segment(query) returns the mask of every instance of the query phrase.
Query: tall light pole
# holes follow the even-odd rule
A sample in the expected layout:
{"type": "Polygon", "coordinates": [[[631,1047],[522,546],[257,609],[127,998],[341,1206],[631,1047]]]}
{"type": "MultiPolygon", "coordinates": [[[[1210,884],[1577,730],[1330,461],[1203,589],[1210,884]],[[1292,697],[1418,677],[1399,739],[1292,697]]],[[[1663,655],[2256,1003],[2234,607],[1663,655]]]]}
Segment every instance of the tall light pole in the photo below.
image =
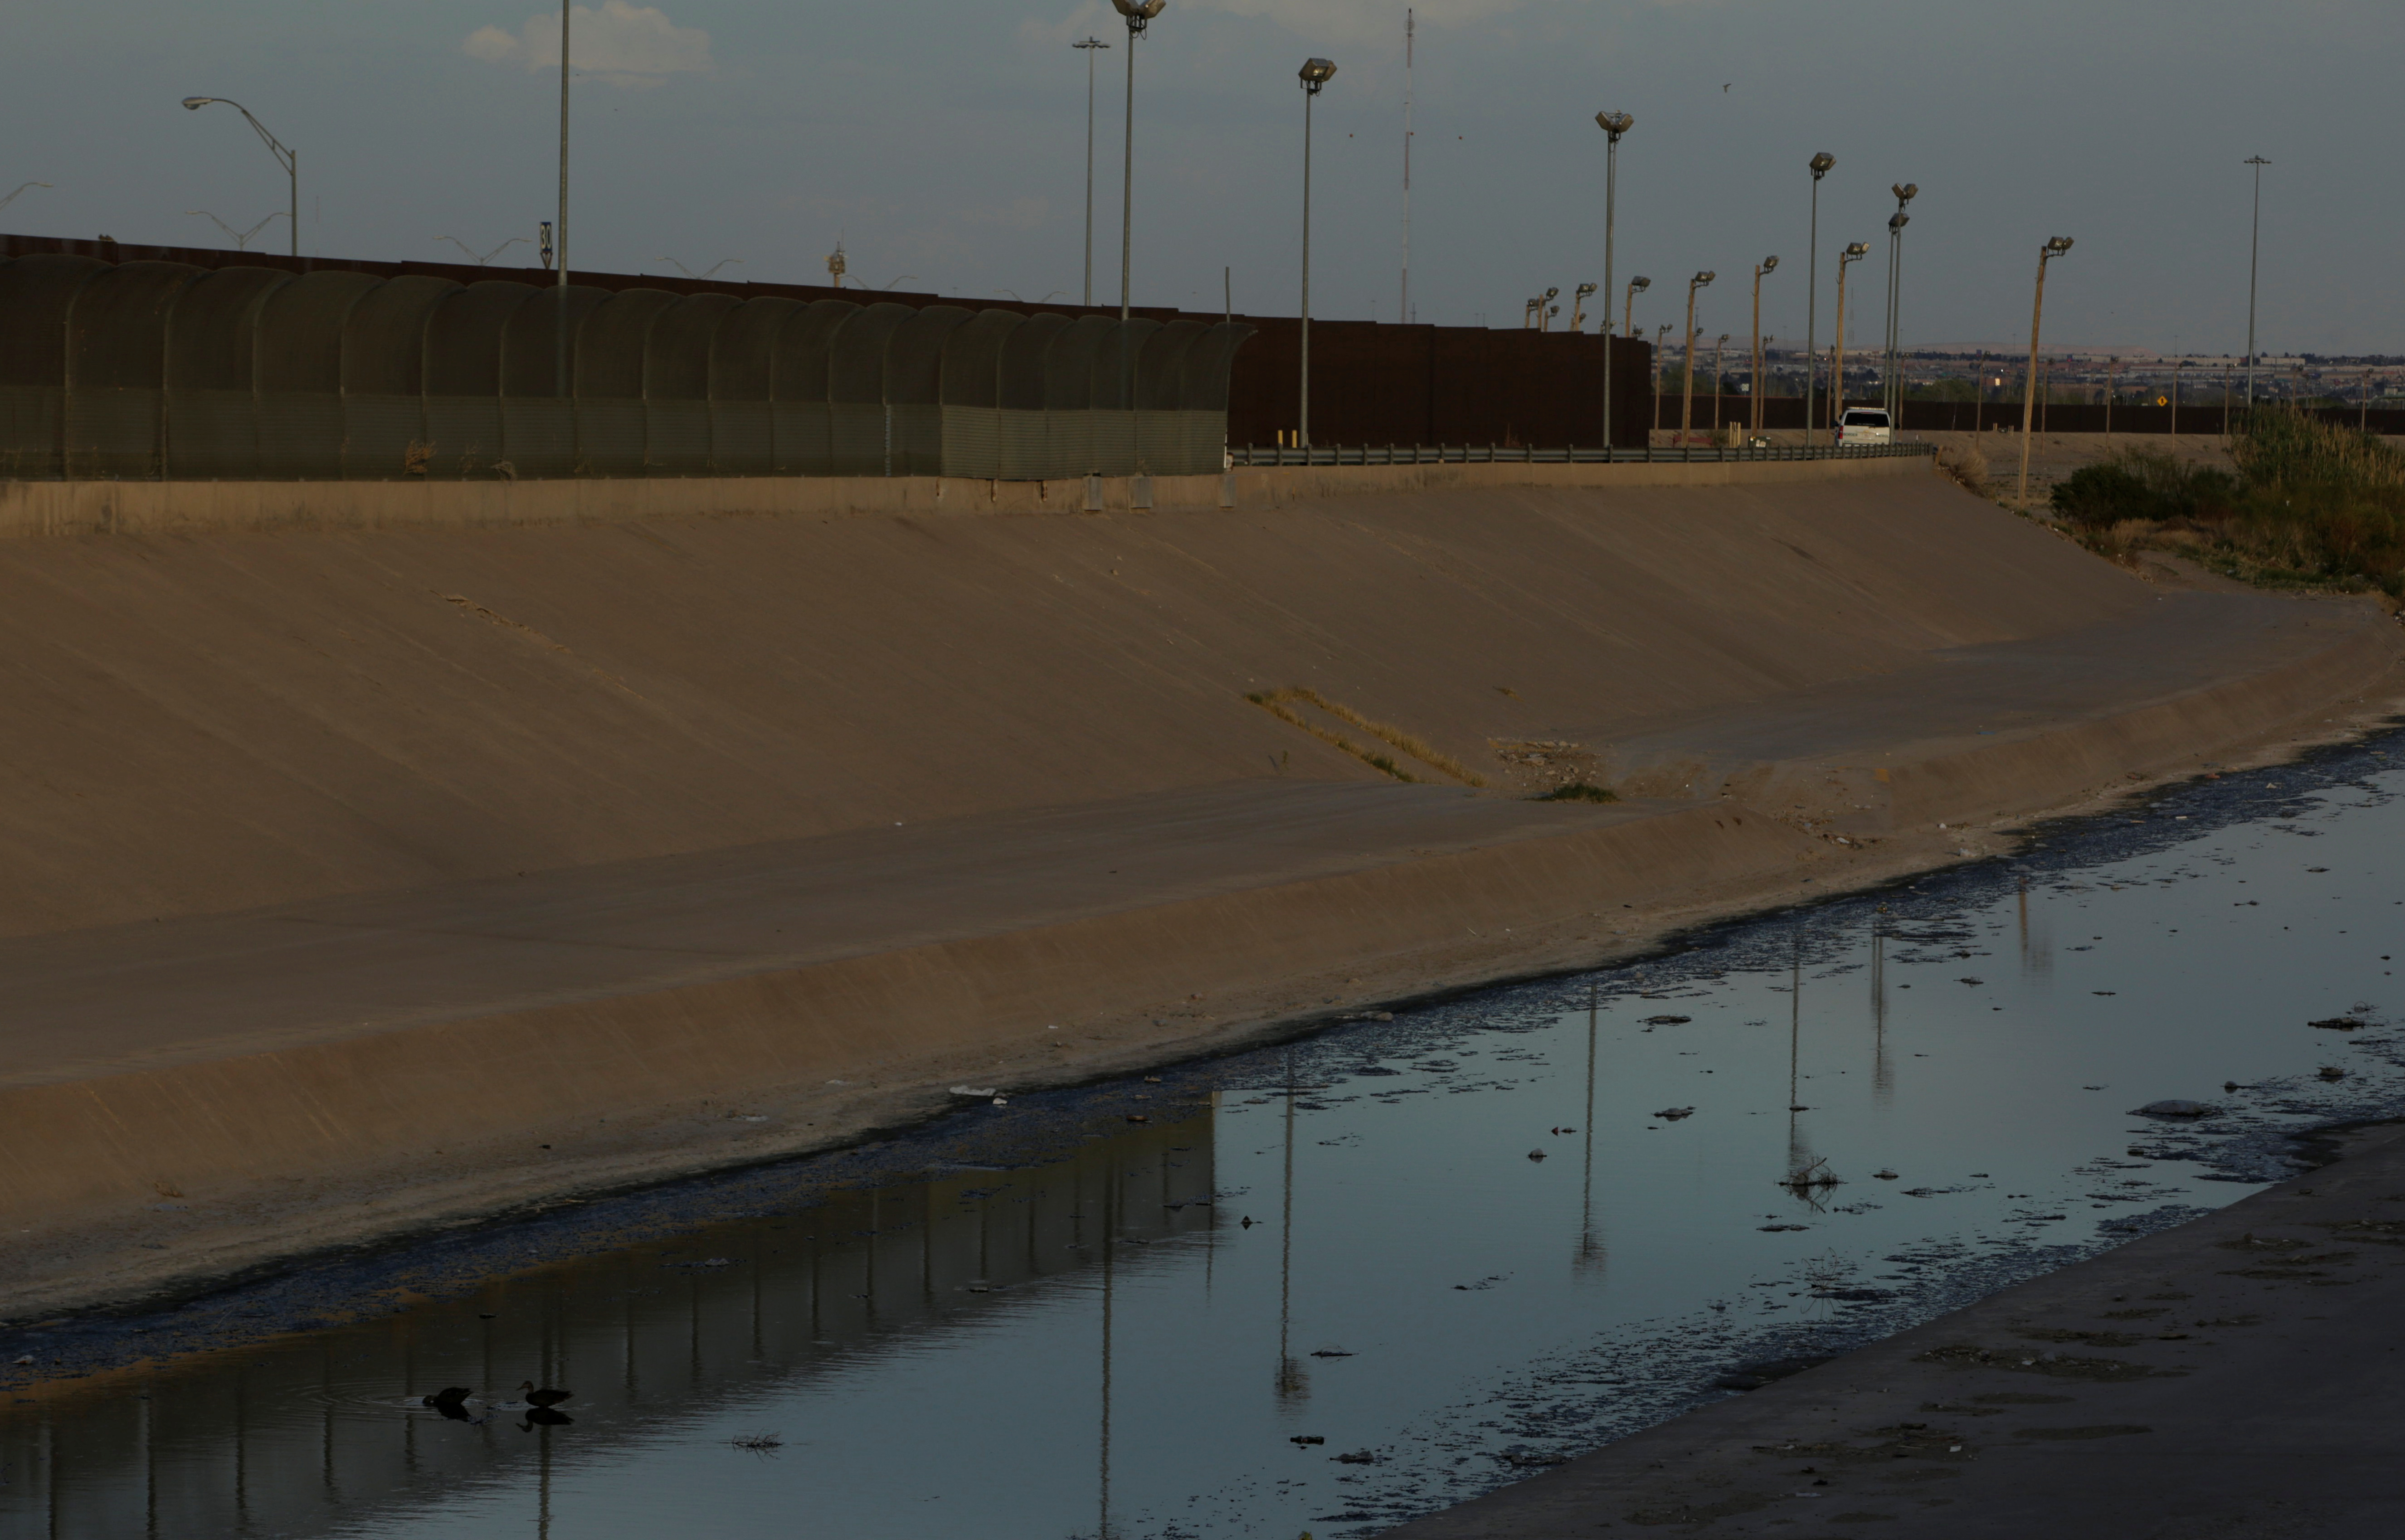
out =
{"type": "Polygon", "coordinates": [[[1120,320],[1129,320],[1132,255],[1132,135],[1133,68],[1137,40],[1147,35],[1148,23],[1165,8],[1166,0],[1112,0],[1115,8],[1124,17],[1128,32],[1127,78],[1122,203],[1123,215],[1120,320]]]}
{"type": "Polygon", "coordinates": [[[2250,231],[2250,270],[2245,402],[2250,411],[2254,400],[2257,345],[2256,336],[2257,276],[2259,262],[2259,222],[2261,169],[2271,162],[2257,154],[2244,162],[2254,168],[2253,212],[2250,231]]]}
{"type": "Polygon", "coordinates": [[[2018,499],[2023,507],[2027,506],[2027,486],[2038,368],[2044,286],[2048,263],[2070,249],[2074,243],[2071,238],[2058,236],[2049,239],[2041,248],[2041,259],[2036,280],[2033,306],[2032,342],[2025,394],[2018,499]]]}
{"type": "MultiPolygon", "coordinates": [[[[1613,441],[1612,395],[1612,330],[1609,318],[1609,294],[1614,285],[1613,246],[1616,191],[1616,153],[1621,137],[1633,126],[1633,116],[1624,112],[1599,111],[1596,116],[1596,124],[1607,133],[1607,183],[1604,270],[1602,284],[1604,320],[1603,441],[1608,460],[1613,441]]],[[[1633,292],[1643,281],[1631,285],[1630,303],[1633,307],[1633,292]]]]}
{"type": "Polygon", "coordinates": [[[1089,61],[1089,112],[1086,167],[1083,306],[1091,307],[1096,102],[1096,51],[1107,49],[1111,45],[1090,36],[1070,46],[1086,53],[1089,61]]]}
{"type": "Polygon", "coordinates": [[[1897,211],[1888,223],[1890,231],[1887,341],[1883,377],[1889,383],[1884,398],[1891,410],[1891,427],[1900,427],[1902,394],[1900,372],[1900,282],[1901,243],[1905,226],[1909,222],[1906,207],[1918,193],[1918,184],[1901,183],[1891,186],[1899,202],[1897,211]]]}
{"type": "Polygon", "coordinates": [[[1868,250],[1867,243],[1855,242],[1841,249],[1838,259],[1837,301],[1831,398],[1833,421],[1842,417],[1844,390],[1844,341],[1848,265],[1864,259],[1868,250]]]}
{"type": "Polygon", "coordinates": [[[1415,13],[1413,7],[1406,7],[1406,58],[1402,170],[1401,281],[1398,315],[1398,324],[1412,324],[1410,287],[1412,161],[1415,80],[1415,13]]]}
{"type": "Polygon", "coordinates": [[[1751,418],[1751,429],[1757,433],[1763,428],[1764,411],[1763,400],[1764,393],[1765,342],[1760,328],[1760,306],[1761,284],[1764,276],[1776,270],[1779,259],[1772,254],[1754,269],[1753,298],[1753,328],[1752,371],[1751,390],[1753,399],[1751,418]]]}
{"type": "Polygon", "coordinates": [[[1807,372],[1805,399],[1805,443],[1808,449],[1813,441],[1817,352],[1817,197],[1820,181],[1835,164],[1835,158],[1826,151],[1816,153],[1807,163],[1812,181],[1811,197],[1810,242],[1807,253],[1807,372]]]}
{"type": "Polygon", "coordinates": [[[1724,348],[1730,334],[1723,333],[1717,339],[1715,348],[1713,407],[1713,430],[1716,441],[1721,427],[1721,410],[1723,377],[1723,361],[1724,348]]]}
{"type": "Polygon", "coordinates": [[[288,174],[289,196],[290,255],[298,257],[297,154],[279,141],[246,107],[229,99],[202,96],[183,98],[182,106],[193,112],[207,105],[225,105],[234,106],[268,148],[277,162],[288,174]]]}
{"type": "MultiPolygon", "coordinates": [[[[1310,204],[1312,161],[1312,111],[1315,99],[1336,72],[1337,65],[1323,57],[1308,58],[1297,73],[1304,96],[1301,317],[1300,440],[1307,457],[1311,446],[1310,421],[1310,204]]],[[[1148,0],[1157,11],[1162,0],[1148,0]]]]}
{"type": "Polygon", "coordinates": [[[1633,301],[1635,294],[1650,287],[1650,278],[1638,275],[1632,278],[1627,286],[1624,299],[1624,329],[1628,337],[1634,339],[1637,335],[1633,328],[1633,301]]]}
{"type": "MultiPolygon", "coordinates": [[[[1583,307],[1586,301],[1597,291],[1599,286],[1592,282],[1582,282],[1575,286],[1573,317],[1570,327],[1571,331],[1582,331],[1583,316],[1583,307]]],[[[1603,330],[1608,338],[1610,330],[1608,323],[1608,303],[1603,330]]]]}
{"type": "Polygon", "coordinates": [[[1716,271],[1700,271],[1691,278],[1687,299],[1686,329],[1682,357],[1683,388],[1680,442],[1683,445],[1691,430],[1695,360],[1695,315],[1696,292],[1700,287],[1709,286],[1716,277],[1716,271]]]}

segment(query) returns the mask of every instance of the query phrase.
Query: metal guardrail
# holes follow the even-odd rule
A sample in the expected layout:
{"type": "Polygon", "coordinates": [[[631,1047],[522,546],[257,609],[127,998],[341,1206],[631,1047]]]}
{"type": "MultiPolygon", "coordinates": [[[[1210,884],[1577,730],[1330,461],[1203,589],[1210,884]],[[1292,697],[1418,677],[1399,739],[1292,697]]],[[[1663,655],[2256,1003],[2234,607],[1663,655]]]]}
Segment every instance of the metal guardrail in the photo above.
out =
{"type": "Polygon", "coordinates": [[[1229,448],[1231,467],[1388,466],[1432,464],[1705,463],[1933,456],[1936,446],[1926,443],[1812,446],[1709,447],[1499,446],[1493,444],[1331,445],[1310,448],[1246,445],[1229,448]]]}

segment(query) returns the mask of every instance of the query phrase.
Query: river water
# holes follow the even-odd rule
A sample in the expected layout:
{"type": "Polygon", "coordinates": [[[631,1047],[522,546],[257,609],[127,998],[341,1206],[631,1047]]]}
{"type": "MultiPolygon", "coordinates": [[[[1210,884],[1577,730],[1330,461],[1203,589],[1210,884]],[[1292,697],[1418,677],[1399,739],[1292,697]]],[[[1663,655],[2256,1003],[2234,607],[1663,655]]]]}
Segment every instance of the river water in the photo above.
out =
{"type": "Polygon", "coordinates": [[[2044,828],[2022,854],[1695,934],[1644,963],[1489,990],[1329,1027],[1301,1042],[1105,1085],[1009,1097],[862,1150],[546,1212],[372,1256],[332,1260],[166,1311],[0,1333],[19,1382],[0,1410],[0,1536],[824,1537],[872,1540],[1062,1540],[1368,1534],[1737,1390],[1747,1366],[1829,1354],[2243,1195],[2297,1167],[2297,1130],[2405,1111],[2405,1041],[2391,1017],[2404,945],[2405,741],[2391,736],[2275,769],[2196,780],[2120,814],[2044,828]],[[526,1379],[575,1392],[548,1423],[513,1398],[526,1379]],[[453,1418],[415,1399],[447,1385],[478,1392],[453,1418]],[[2191,1121],[2132,1113],[2162,1098],[2216,1109],[2191,1121]]]}

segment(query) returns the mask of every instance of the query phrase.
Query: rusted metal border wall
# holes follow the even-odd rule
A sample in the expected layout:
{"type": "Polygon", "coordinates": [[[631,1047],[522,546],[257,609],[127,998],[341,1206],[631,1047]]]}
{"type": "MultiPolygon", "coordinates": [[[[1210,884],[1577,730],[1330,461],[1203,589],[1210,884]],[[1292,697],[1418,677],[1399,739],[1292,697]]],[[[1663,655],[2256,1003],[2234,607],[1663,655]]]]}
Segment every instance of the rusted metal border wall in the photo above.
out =
{"type": "Polygon", "coordinates": [[[53,251],[0,259],[0,478],[164,480],[512,479],[841,474],[1028,479],[1209,473],[1224,466],[1228,357],[1249,328],[920,305],[584,284],[557,288],[487,277],[371,271],[359,266],[119,261],[53,251]],[[1203,336],[1213,344],[1199,370],[1186,364],[1203,336]],[[1037,431],[1005,431],[1008,416],[1032,418],[1037,431]]]}

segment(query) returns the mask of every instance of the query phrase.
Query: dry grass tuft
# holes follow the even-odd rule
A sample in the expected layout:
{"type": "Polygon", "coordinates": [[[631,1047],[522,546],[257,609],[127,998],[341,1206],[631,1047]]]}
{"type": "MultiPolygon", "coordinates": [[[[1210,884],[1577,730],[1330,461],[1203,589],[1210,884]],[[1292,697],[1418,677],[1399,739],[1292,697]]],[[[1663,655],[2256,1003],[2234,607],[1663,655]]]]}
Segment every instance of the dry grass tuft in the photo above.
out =
{"type": "Polygon", "coordinates": [[[1939,452],[1936,464],[1942,472],[1974,494],[1984,497],[1990,495],[1990,469],[1985,455],[1976,443],[1948,443],[1939,452]]]}

